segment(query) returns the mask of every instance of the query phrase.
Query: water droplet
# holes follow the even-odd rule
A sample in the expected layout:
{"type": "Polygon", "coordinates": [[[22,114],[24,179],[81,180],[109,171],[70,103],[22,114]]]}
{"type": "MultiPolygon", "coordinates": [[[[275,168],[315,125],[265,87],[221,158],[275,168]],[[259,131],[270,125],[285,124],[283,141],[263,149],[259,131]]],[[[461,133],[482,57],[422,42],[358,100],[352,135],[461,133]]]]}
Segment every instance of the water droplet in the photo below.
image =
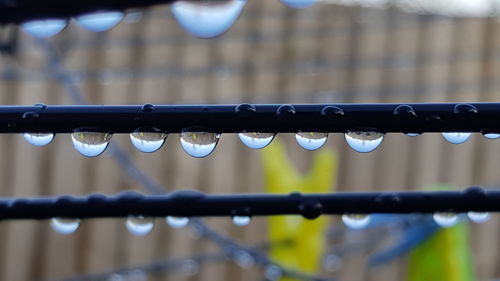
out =
{"type": "Polygon", "coordinates": [[[365,214],[343,214],[341,218],[343,222],[348,228],[357,230],[365,227],[370,223],[371,219],[369,215],[365,214]]]}
{"type": "Polygon", "coordinates": [[[124,13],[117,11],[103,11],[99,12],[81,15],[76,18],[76,22],[82,27],[90,31],[97,32],[101,32],[106,31],[112,28],[118,24],[124,17],[124,13]]]}
{"type": "Polygon", "coordinates": [[[273,133],[263,133],[251,132],[249,133],[239,133],[238,135],[241,141],[248,147],[254,149],[261,149],[265,147],[271,143],[275,136],[275,134],[273,133]]]}
{"type": "Polygon", "coordinates": [[[55,35],[62,31],[67,25],[67,20],[61,19],[47,19],[43,20],[35,20],[26,22],[21,24],[21,29],[26,33],[32,36],[39,38],[47,38],[55,35]]]}
{"type": "Polygon", "coordinates": [[[496,139],[500,138],[500,133],[486,133],[484,134],[483,135],[483,136],[489,139],[496,139]]]}
{"type": "Polygon", "coordinates": [[[476,223],[482,223],[486,222],[491,219],[491,214],[487,212],[472,212],[472,211],[467,213],[468,218],[472,221],[476,223]]]}
{"type": "Polygon", "coordinates": [[[287,6],[293,8],[305,8],[310,6],[314,4],[317,0],[281,0],[282,3],[287,6]]]}
{"type": "Polygon", "coordinates": [[[281,268],[275,265],[270,265],[265,268],[264,273],[266,280],[273,281],[275,281],[281,278],[282,276],[282,272],[281,268]]]}
{"type": "Polygon", "coordinates": [[[331,272],[335,272],[341,269],[342,262],[340,258],[340,257],[334,254],[330,254],[326,256],[324,260],[324,267],[326,271],[331,272]]]}
{"type": "Polygon", "coordinates": [[[298,144],[303,148],[307,150],[314,150],[318,149],[323,146],[326,142],[328,135],[327,133],[317,132],[301,132],[295,134],[295,138],[298,144]]]}
{"type": "Polygon", "coordinates": [[[171,216],[167,216],[166,219],[167,224],[171,227],[176,228],[182,228],[188,225],[189,223],[189,218],[185,217],[179,217],[171,216]]]}
{"type": "Polygon", "coordinates": [[[250,255],[247,251],[241,250],[237,250],[234,254],[234,261],[241,267],[245,269],[249,269],[253,267],[255,265],[255,261],[252,255],[250,255]]]}
{"type": "Polygon", "coordinates": [[[126,223],[126,227],[129,232],[135,235],[139,236],[143,236],[151,232],[154,226],[154,222],[153,218],[146,218],[142,216],[131,216],[127,218],[126,223]]]}
{"type": "Polygon", "coordinates": [[[100,155],[107,147],[112,136],[112,133],[91,132],[73,132],[72,135],[72,139],[73,145],[76,150],[83,155],[87,157],[94,157],[100,155]]]}
{"type": "Polygon", "coordinates": [[[247,1],[243,0],[209,1],[190,2],[192,1],[177,1],[171,5],[171,11],[178,23],[186,30],[195,36],[202,38],[209,38],[217,36],[228,30],[235,22],[241,13],[247,1]]]}
{"type": "Polygon", "coordinates": [[[58,233],[64,235],[72,234],[73,233],[78,229],[80,224],[80,220],[78,219],[58,218],[52,218],[50,223],[52,228],[58,233]]]}
{"type": "Polygon", "coordinates": [[[107,280],[108,281],[125,281],[125,279],[121,274],[115,273],[113,274],[111,274],[107,280]]]}
{"type": "Polygon", "coordinates": [[[135,269],[127,273],[126,278],[127,281],[147,281],[148,277],[146,272],[143,270],[139,269],[135,269]]]}
{"type": "Polygon", "coordinates": [[[345,138],[349,146],[357,152],[366,153],[370,152],[376,149],[382,142],[384,138],[384,134],[382,133],[370,131],[355,131],[351,132],[347,132],[345,135],[345,138]]]}
{"type": "Polygon", "coordinates": [[[406,133],[407,136],[414,137],[419,136],[422,134],[420,133],[406,133]]]}
{"type": "Polygon", "coordinates": [[[147,153],[151,153],[156,151],[160,149],[164,143],[167,136],[168,135],[164,133],[150,132],[135,132],[130,134],[130,138],[132,143],[139,151],[147,153]]]}
{"type": "Polygon", "coordinates": [[[207,156],[214,151],[220,137],[220,134],[207,132],[182,132],[180,135],[180,139],[182,147],[186,153],[193,157],[200,158],[207,156]]]}
{"type": "Polygon", "coordinates": [[[454,213],[435,213],[433,216],[435,223],[441,227],[446,228],[451,227],[455,225],[459,222],[459,217],[454,213]]]}
{"type": "Polygon", "coordinates": [[[251,217],[247,216],[233,216],[232,219],[234,225],[239,226],[246,226],[250,224],[251,222],[251,217]]]}
{"type": "Polygon", "coordinates": [[[54,136],[54,134],[50,133],[24,133],[23,136],[26,141],[30,144],[36,146],[44,146],[48,144],[53,140],[54,136]]]}
{"type": "Polygon", "coordinates": [[[463,132],[443,132],[442,134],[445,139],[449,142],[455,144],[459,144],[463,143],[468,140],[471,135],[471,133],[463,132]]]}
{"type": "Polygon", "coordinates": [[[199,271],[199,265],[195,260],[189,259],[184,261],[183,261],[180,266],[180,268],[181,272],[185,275],[190,276],[197,274],[199,271]]]}

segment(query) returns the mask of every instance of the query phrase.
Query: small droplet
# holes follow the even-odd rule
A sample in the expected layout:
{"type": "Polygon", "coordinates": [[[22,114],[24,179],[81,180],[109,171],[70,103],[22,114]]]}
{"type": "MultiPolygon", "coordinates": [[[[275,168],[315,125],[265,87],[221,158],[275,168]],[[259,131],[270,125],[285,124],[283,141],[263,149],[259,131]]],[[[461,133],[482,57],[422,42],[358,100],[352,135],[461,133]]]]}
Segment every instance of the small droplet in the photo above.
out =
{"type": "Polygon", "coordinates": [[[131,141],[135,148],[142,152],[148,153],[152,153],[160,149],[163,145],[168,134],[163,133],[151,132],[145,132],[139,131],[141,132],[135,132],[130,134],[131,141]]]}
{"type": "Polygon", "coordinates": [[[305,8],[310,6],[314,4],[318,0],[281,0],[282,3],[287,6],[293,8],[305,8]]]}
{"type": "Polygon", "coordinates": [[[139,269],[135,269],[127,273],[126,278],[127,281],[147,281],[148,277],[147,273],[143,270],[139,269]]]}
{"type": "Polygon", "coordinates": [[[335,272],[341,269],[342,262],[340,258],[340,257],[334,254],[329,254],[325,257],[324,262],[324,267],[326,271],[331,272],[335,272]]]}
{"type": "Polygon", "coordinates": [[[419,136],[422,134],[420,133],[406,133],[407,136],[414,137],[419,136]]]}
{"type": "Polygon", "coordinates": [[[301,132],[295,134],[295,138],[298,144],[303,148],[307,150],[314,150],[318,149],[323,146],[326,142],[328,135],[327,133],[317,132],[301,132]]]}
{"type": "Polygon", "coordinates": [[[193,157],[200,158],[207,156],[214,151],[220,137],[220,134],[208,132],[191,132],[181,132],[180,137],[181,145],[186,153],[193,157]]]}
{"type": "Polygon", "coordinates": [[[371,219],[369,215],[365,214],[345,214],[341,217],[343,222],[348,228],[357,230],[365,227],[370,223],[371,219]]]}
{"type": "Polygon", "coordinates": [[[52,228],[58,233],[64,235],[72,234],[73,233],[78,229],[80,224],[80,220],[78,219],[58,218],[52,218],[50,223],[52,228]]]}
{"type": "Polygon", "coordinates": [[[446,228],[451,227],[455,225],[459,222],[459,217],[454,213],[435,213],[433,216],[435,223],[441,227],[446,228]]]}
{"type": "Polygon", "coordinates": [[[50,133],[24,133],[23,136],[26,141],[30,144],[36,146],[44,146],[48,144],[53,140],[54,136],[54,134],[50,133]]]}
{"type": "Polygon", "coordinates": [[[116,273],[112,274],[107,278],[107,281],[126,281],[124,277],[120,274],[116,273]]]}
{"type": "Polygon", "coordinates": [[[275,136],[275,134],[273,133],[263,133],[252,132],[248,133],[239,133],[238,136],[243,143],[244,144],[248,147],[254,149],[261,149],[265,147],[271,143],[275,136]]]}
{"type": "Polygon", "coordinates": [[[496,139],[500,138],[500,133],[484,133],[483,136],[489,139],[496,139]]]}
{"type": "Polygon", "coordinates": [[[32,36],[39,38],[47,38],[55,35],[62,31],[67,25],[67,20],[61,19],[47,19],[43,20],[35,20],[26,22],[21,24],[21,29],[26,33],[32,36]]]}
{"type": "Polygon", "coordinates": [[[345,133],[345,138],[349,146],[357,152],[366,153],[370,152],[376,149],[382,142],[384,138],[384,134],[379,132],[367,131],[354,131],[345,133]]]}
{"type": "Polygon", "coordinates": [[[166,221],[169,226],[175,228],[183,228],[189,224],[189,218],[185,217],[181,217],[170,216],[166,217],[166,221]]]}
{"type": "Polygon", "coordinates": [[[76,22],[82,27],[90,31],[97,32],[101,32],[106,31],[112,28],[118,24],[124,17],[124,13],[117,11],[102,11],[104,12],[99,12],[82,15],[76,18],[76,22]]]}
{"type": "Polygon", "coordinates": [[[467,213],[468,218],[472,221],[476,223],[482,223],[486,222],[491,219],[491,214],[487,212],[472,212],[472,211],[467,213]]]}
{"type": "Polygon", "coordinates": [[[442,134],[445,139],[449,142],[455,144],[459,144],[463,143],[467,141],[471,135],[471,133],[463,132],[443,132],[442,134]]]}
{"type": "Polygon", "coordinates": [[[266,280],[273,281],[279,280],[282,276],[283,274],[281,268],[275,265],[269,265],[265,268],[264,273],[266,280]]]}
{"type": "Polygon", "coordinates": [[[237,250],[233,255],[234,261],[241,267],[245,269],[249,269],[253,267],[255,264],[255,260],[252,255],[250,255],[247,251],[241,250],[237,250]]]}
{"type": "Polygon", "coordinates": [[[171,11],[178,23],[186,30],[195,36],[202,38],[210,38],[220,35],[229,29],[239,17],[247,1],[243,0],[209,1],[190,2],[192,1],[177,1],[171,5],[171,11]]]}
{"type": "Polygon", "coordinates": [[[234,225],[239,226],[246,226],[250,224],[251,222],[251,217],[247,216],[233,216],[232,219],[234,225]]]}
{"type": "Polygon", "coordinates": [[[135,235],[139,236],[143,236],[151,232],[154,226],[154,220],[151,218],[146,218],[142,216],[131,216],[127,218],[126,223],[126,227],[129,232],[135,235]]]}
{"type": "Polygon", "coordinates": [[[183,261],[180,266],[180,269],[183,274],[187,276],[192,276],[198,273],[199,271],[199,265],[195,260],[189,259],[184,261],[183,261]]]}
{"type": "Polygon", "coordinates": [[[108,145],[112,137],[112,133],[90,132],[73,132],[72,135],[72,139],[73,145],[76,150],[83,155],[87,157],[95,157],[99,155],[104,152],[108,145]]]}

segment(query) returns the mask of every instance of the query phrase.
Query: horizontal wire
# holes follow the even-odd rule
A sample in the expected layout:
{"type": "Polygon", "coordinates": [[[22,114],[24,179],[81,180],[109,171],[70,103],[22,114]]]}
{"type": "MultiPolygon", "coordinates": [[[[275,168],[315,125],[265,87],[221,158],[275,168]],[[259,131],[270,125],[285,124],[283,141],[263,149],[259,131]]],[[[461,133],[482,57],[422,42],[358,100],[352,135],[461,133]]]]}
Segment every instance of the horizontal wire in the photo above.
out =
{"type": "Polygon", "coordinates": [[[301,215],[312,220],[323,214],[404,213],[430,213],[441,212],[460,213],[472,211],[479,212],[500,212],[500,191],[486,191],[478,187],[471,187],[462,192],[456,191],[422,192],[390,192],[314,194],[293,193],[286,195],[264,194],[243,194],[209,195],[196,191],[179,191],[163,195],[144,195],[134,192],[126,192],[113,196],[96,194],[80,197],[67,196],[35,198],[12,198],[0,199],[0,219],[47,219],[56,217],[71,218],[95,218],[136,216],[155,217],[175,216],[180,217],[231,216],[301,215]]]}

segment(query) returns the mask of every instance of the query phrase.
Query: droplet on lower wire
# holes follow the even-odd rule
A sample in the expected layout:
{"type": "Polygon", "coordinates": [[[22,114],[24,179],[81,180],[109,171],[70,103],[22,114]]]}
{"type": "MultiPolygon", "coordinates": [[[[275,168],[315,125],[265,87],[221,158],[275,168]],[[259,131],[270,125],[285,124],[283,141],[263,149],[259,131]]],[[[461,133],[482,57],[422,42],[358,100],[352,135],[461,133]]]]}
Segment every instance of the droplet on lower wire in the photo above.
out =
{"type": "Polygon", "coordinates": [[[467,213],[468,218],[472,221],[476,223],[482,223],[486,222],[491,219],[491,214],[487,212],[472,212],[472,211],[467,213]]]}
{"type": "Polygon", "coordinates": [[[460,144],[465,142],[470,138],[471,134],[472,133],[464,132],[443,132],[442,134],[445,139],[449,142],[455,144],[460,144]]]}
{"type": "Polygon", "coordinates": [[[52,228],[58,233],[64,235],[72,234],[73,233],[78,229],[80,224],[80,220],[79,219],[59,218],[52,218],[50,223],[52,228]]]}
{"type": "Polygon", "coordinates": [[[205,132],[194,132],[188,131],[180,133],[180,139],[182,147],[186,153],[193,157],[200,158],[207,156],[214,151],[221,135],[217,133],[205,132]]]}
{"type": "Polygon", "coordinates": [[[247,251],[241,250],[237,250],[233,255],[234,261],[241,267],[245,269],[249,269],[253,267],[255,264],[255,260],[252,255],[250,255],[247,251]]]}
{"type": "Polygon", "coordinates": [[[342,261],[339,256],[338,256],[334,254],[329,254],[325,257],[324,262],[324,267],[326,271],[330,272],[334,272],[339,271],[342,265],[342,261]]]}
{"type": "Polygon", "coordinates": [[[160,149],[163,145],[168,135],[164,133],[150,132],[145,132],[139,131],[141,132],[135,132],[130,134],[130,138],[132,143],[139,151],[147,153],[151,153],[156,151],[160,149]]]}
{"type": "Polygon", "coordinates": [[[379,132],[369,131],[353,131],[345,133],[345,138],[349,146],[357,152],[366,153],[370,152],[376,149],[382,142],[384,138],[384,134],[379,132]]]}
{"type": "Polygon", "coordinates": [[[295,138],[297,143],[303,148],[307,150],[314,150],[318,149],[323,146],[326,142],[328,135],[327,133],[319,132],[300,132],[295,134],[295,138]]]}
{"type": "Polygon", "coordinates": [[[293,8],[305,8],[310,6],[314,4],[318,0],[281,0],[282,3],[287,6],[293,8]]]}
{"type": "Polygon", "coordinates": [[[23,136],[26,141],[30,144],[36,146],[44,146],[48,144],[52,141],[54,137],[54,133],[24,133],[23,136]]]}
{"type": "Polygon", "coordinates": [[[233,224],[237,226],[246,226],[250,224],[251,222],[251,217],[247,216],[233,216],[232,219],[233,224]]]}
{"type": "Polygon", "coordinates": [[[76,21],[78,25],[90,31],[97,32],[101,32],[106,31],[112,28],[118,24],[124,17],[124,13],[117,11],[100,11],[102,12],[97,12],[83,15],[76,17],[76,21]]]}
{"type": "Polygon", "coordinates": [[[143,236],[151,232],[154,226],[154,219],[152,218],[148,218],[141,216],[131,216],[127,218],[126,223],[126,227],[129,232],[135,235],[139,236],[143,236]]]}
{"type": "Polygon", "coordinates": [[[55,35],[62,31],[68,24],[67,20],[63,19],[46,19],[42,20],[36,20],[25,22],[21,24],[21,29],[26,33],[32,36],[39,38],[47,38],[55,35]]]}
{"type": "Polygon", "coordinates": [[[264,273],[266,280],[273,281],[279,280],[282,277],[283,273],[280,267],[279,267],[275,265],[269,265],[265,267],[264,272],[264,273]]]}
{"type": "Polygon", "coordinates": [[[351,229],[355,229],[356,230],[361,229],[365,227],[370,223],[371,219],[369,215],[365,214],[343,214],[341,218],[345,226],[351,229]]]}
{"type": "Polygon", "coordinates": [[[243,133],[239,133],[238,136],[242,142],[244,144],[248,147],[254,149],[261,149],[269,145],[273,140],[275,136],[275,133],[266,133],[250,132],[247,132],[243,133]]]}
{"type": "Polygon", "coordinates": [[[210,38],[220,35],[229,29],[239,17],[247,1],[245,0],[227,0],[223,1],[219,0],[210,1],[210,0],[209,0],[195,2],[189,1],[177,1],[171,5],[171,11],[178,23],[186,30],[195,36],[202,38],[210,38]]]}
{"type": "Polygon", "coordinates": [[[167,216],[166,219],[167,224],[172,227],[175,228],[182,228],[188,225],[189,223],[189,218],[185,217],[179,217],[171,216],[167,216]]]}
{"type": "Polygon", "coordinates": [[[433,218],[436,224],[441,227],[446,228],[451,227],[455,225],[459,222],[459,218],[457,214],[453,213],[435,213],[433,216],[433,218]]]}
{"type": "Polygon", "coordinates": [[[72,135],[72,139],[73,145],[76,150],[83,155],[87,157],[95,157],[99,155],[104,152],[108,145],[112,137],[112,133],[90,132],[73,132],[72,135]]]}
{"type": "Polygon", "coordinates": [[[489,139],[496,139],[500,138],[500,133],[484,133],[483,136],[489,139]]]}
{"type": "Polygon", "coordinates": [[[194,260],[190,259],[183,261],[180,266],[180,269],[183,274],[187,276],[192,276],[198,273],[200,268],[199,263],[194,260]]]}

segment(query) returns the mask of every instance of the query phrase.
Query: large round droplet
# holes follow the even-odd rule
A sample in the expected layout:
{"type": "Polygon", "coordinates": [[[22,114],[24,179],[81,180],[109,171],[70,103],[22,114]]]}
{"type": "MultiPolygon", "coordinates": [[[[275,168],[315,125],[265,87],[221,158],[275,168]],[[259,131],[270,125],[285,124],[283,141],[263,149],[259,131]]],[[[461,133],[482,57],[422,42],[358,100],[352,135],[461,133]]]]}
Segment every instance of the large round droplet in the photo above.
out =
{"type": "Polygon", "coordinates": [[[215,148],[220,137],[220,134],[208,132],[182,132],[180,135],[180,139],[182,147],[186,153],[193,157],[200,158],[208,156],[209,154],[213,152],[215,148]]]}
{"type": "Polygon", "coordinates": [[[254,149],[261,149],[267,146],[271,143],[275,136],[275,134],[273,133],[265,133],[251,132],[249,133],[239,133],[238,135],[241,141],[248,147],[254,149]]]}
{"type": "Polygon", "coordinates": [[[472,221],[476,223],[483,223],[488,221],[491,217],[490,213],[486,212],[472,212],[472,211],[467,213],[468,218],[472,221]]]}
{"type": "Polygon", "coordinates": [[[500,133],[484,133],[483,136],[489,139],[496,139],[500,138],[500,133]]]}
{"type": "Polygon", "coordinates": [[[153,218],[146,218],[142,216],[131,216],[127,218],[126,223],[126,227],[129,232],[135,235],[139,236],[143,236],[151,232],[154,226],[154,222],[153,218]]]}
{"type": "Polygon", "coordinates": [[[147,153],[151,153],[156,151],[160,149],[164,143],[167,136],[168,135],[164,133],[150,132],[135,132],[130,134],[130,138],[132,143],[139,151],[147,153]]]}
{"type": "Polygon", "coordinates": [[[384,133],[369,131],[353,131],[345,133],[345,138],[349,146],[357,152],[366,153],[370,152],[376,149],[382,142],[384,137],[384,133]]]}
{"type": "Polygon", "coordinates": [[[174,228],[182,228],[188,225],[189,223],[189,218],[185,217],[181,217],[169,216],[165,218],[168,225],[174,228]]]}
{"type": "Polygon", "coordinates": [[[323,146],[326,142],[328,135],[327,133],[317,132],[301,132],[295,134],[295,138],[298,144],[303,148],[307,150],[314,150],[318,149],[323,146]]]}
{"type": "Polygon", "coordinates": [[[351,229],[355,229],[356,230],[361,229],[365,227],[370,223],[371,219],[369,215],[365,214],[345,214],[341,217],[345,226],[351,229]]]}
{"type": "Polygon", "coordinates": [[[459,144],[463,143],[467,141],[471,135],[471,133],[465,132],[443,132],[442,134],[445,139],[449,142],[455,144],[459,144]]]}
{"type": "Polygon", "coordinates": [[[44,146],[48,144],[53,140],[54,136],[54,134],[50,133],[24,133],[23,136],[26,141],[30,144],[36,146],[44,146]]]}
{"type": "Polygon", "coordinates": [[[112,137],[112,133],[90,132],[76,132],[72,134],[72,139],[73,145],[76,150],[83,155],[87,157],[94,157],[99,155],[104,152],[108,145],[112,137]]]}
{"type": "Polygon", "coordinates": [[[253,267],[255,264],[255,260],[252,255],[250,255],[247,251],[241,250],[237,250],[233,255],[234,261],[241,267],[245,269],[249,269],[253,267]]]}
{"type": "Polygon", "coordinates": [[[76,18],[76,22],[82,27],[90,31],[97,32],[101,32],[106,31],[112,28],[118,24],[124,17],[124,13],[117,11],[102,11],[104,12],[99,12],[82,15],[76,18]]]}
{"type": "Polygon", "coordinates": [[[217,36],[223,33],[229,29],[239,17],[247,1],[245,0],[239,0],[209,1],[177,1],[171,5],[171,11],[178,23],[186,30],[195,36],[202,38],[209,38],[217,36]]]}
{"type": "Polygon", "coordinates": [[[61,19],[47,19],[43,20],[36,20],[25,22],[21,24],[21,29],[26,33],[32,36],[39,38],[47,38],[55,35],[62,31],[68,24],[67,20],[61,19]]]}
{"type": "Polygon", "coordinates": [[[455,225],[459,222],[459,217],[454,213],[435,213],[433,216],[433,218],[436,224],[441,227],[446,228],[451,227],[455,225]]]}
{"type": "Polygon", "coordinates": [[[305,8],[310,6],[314,4],[318,0],[281,0],[282,3],[287,6],[293,8],[305,8]]]}
{"type": "Polygon", "coordinates": [[[251,222],[251,217],[247,216],[233,216],[232,219],[233,224],[237,226],[246,226],[250,224],[251,222]]]}
{"type": "Polygon", "coordinates": [[[58,218],[52,218],[50,222],[51,226],[57,233],[65,235],[71,234],[75,232],[79,227],[80,223],[79,219],[58,218]]]}

